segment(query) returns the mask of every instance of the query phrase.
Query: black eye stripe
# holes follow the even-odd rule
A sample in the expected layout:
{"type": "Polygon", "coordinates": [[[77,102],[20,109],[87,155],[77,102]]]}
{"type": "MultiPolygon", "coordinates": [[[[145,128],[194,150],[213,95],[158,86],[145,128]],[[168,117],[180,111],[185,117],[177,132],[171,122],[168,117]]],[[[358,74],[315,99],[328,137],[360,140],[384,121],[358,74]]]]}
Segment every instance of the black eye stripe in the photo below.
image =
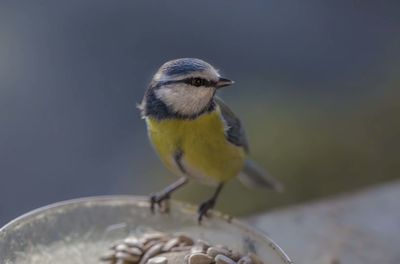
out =
{"type": "Polygon", "coordinates": [[[153,89],[157,89],[165,85],[176,84],[183,83],[196,86],[199,87],[199,86],[210,87],[216,87],[217,83],[218,82],[208,80],[203,78],[193,77],[189,77],[191,78],[187,78],[180,80],[175,80],[158,82],[154,87],[153,85],[153,89]],[[194,85],[193,83],[195,79],[197,79],[201,80],[201,85],[194,85]]]}
{"type": "Polygon", "coordinates": [[[213,81],[210,81],[206,79],[197,77],[193,77],[191,78],[187,78],[183,80],[185,83],[199,87],[200,86],[211,87],[215,87],[217,83],[213,81]]]}

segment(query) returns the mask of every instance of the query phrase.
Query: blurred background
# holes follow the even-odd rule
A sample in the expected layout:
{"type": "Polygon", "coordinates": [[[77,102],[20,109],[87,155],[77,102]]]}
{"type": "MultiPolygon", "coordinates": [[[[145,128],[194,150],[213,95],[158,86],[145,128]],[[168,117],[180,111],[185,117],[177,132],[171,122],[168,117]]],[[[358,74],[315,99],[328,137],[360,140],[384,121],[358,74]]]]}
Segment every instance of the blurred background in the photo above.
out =
{"type": "MultiPolygon", "coordinates": [[[[240,1],[93,1],[13,1],[1,0],[0,5],[0,225],[31,209],[61,200],[93,195],[124,194],[146,195],[162,188],[175,179],[161,164],[148,142],[144,124],[135,105],[140,101],[150,79],[159,66],[167,60],[183,57],[196,57],[206,60],[220,69],[223,75],[236,81],[235,85],[220,94],[241,118],[247,130],[253,156],[287,187],[284,194],[248,190],[235,181],[227,184],[217,208],[233,215],[241,216],[352,191],[400,177],[400,160],[398,152],[400,145],[400,4],[396,1],[325,1],[309,0],[296,2],[276,0],[240,1]]],[[[197,203],[208,197],[213,190],[192,184],[176,194],[175,198],[197,203]]]]}

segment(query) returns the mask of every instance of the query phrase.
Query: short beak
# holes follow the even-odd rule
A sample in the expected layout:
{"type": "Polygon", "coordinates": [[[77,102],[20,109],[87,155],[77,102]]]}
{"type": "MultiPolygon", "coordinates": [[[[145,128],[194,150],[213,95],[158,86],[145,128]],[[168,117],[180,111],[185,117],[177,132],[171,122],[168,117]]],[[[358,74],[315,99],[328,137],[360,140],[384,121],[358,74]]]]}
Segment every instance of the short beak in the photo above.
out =
{"type": "Polygon", "coordinates": [[[231,85],[235,82],[234,81],[224,78],[220,77],[218,81],[216,86],[217,88],[218,89],[231,85]]]}

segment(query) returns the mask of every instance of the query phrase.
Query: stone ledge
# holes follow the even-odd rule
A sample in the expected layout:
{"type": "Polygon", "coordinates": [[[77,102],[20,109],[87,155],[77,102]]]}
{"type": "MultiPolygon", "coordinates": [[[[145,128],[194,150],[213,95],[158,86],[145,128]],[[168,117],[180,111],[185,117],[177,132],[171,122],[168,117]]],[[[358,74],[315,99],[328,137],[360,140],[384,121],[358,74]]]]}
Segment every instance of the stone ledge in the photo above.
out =
{"type": "Polygon", "coordinates": [[[280,245],[296,264],[335,264],[340,263],[363,264],[374,264],[378,263],[393,264],[400,264],[400,182],[394,182],[372,188],[353,194],[346,195],[332,199],[294,207],[287,209],[263,214],[247,219],[248,222],[266,232],[280,245]]]}

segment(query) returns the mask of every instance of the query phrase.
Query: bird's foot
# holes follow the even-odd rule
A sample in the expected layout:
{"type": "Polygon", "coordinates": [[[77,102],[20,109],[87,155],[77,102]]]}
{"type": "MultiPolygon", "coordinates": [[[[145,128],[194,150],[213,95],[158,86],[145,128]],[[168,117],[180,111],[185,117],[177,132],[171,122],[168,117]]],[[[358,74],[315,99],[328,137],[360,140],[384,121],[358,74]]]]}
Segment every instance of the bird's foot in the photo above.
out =
{"type": "Polygon", "coordinates": [[[208,211],[214,208],[216,201],[217,200],[213,198],[204,202],[199,206],[198,211],[198,220],[199,224],[201,224],[203,217],[208,217],[208,211]]]}
{"type": "Polygon", "coordinates": [[[169,201],[171,194],[186,183],[188,179],[186,177],[182,177],[175,182],[168,186],[163,190],[160,192],[151,195],[150,198],[150,208],[153,213],[155,212],[155,208],[157,205],[160,209],[160,211],[164,213],[169,212],[169,201]]]}
{"type": "Polygon", "coordinates": [[[156,205],[160,210],[160,212],[165,213],[169,212],[169,205],[170,195],[168,194],[152,194],[150,197],[150,208],[152,213],[155,213],[156,205]]]}

